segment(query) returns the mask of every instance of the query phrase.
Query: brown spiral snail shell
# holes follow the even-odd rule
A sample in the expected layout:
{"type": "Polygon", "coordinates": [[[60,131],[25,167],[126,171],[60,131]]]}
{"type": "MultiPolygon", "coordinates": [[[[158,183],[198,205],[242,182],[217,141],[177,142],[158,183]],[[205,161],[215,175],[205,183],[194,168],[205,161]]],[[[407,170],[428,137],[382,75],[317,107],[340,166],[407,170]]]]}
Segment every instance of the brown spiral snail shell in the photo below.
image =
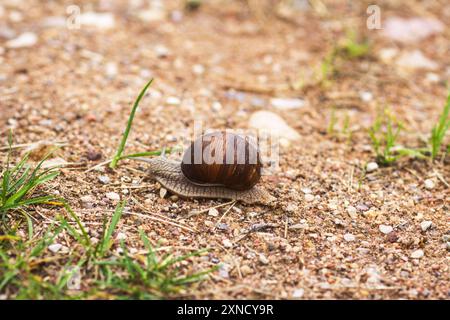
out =
{"type": "Polygon", "coordinates": [[[188,198],[221,198],[241,201],[247,203],[260,203],[267,204],[275,200],[270,194],[256,186],[261,177],[262,165],[258,148],[256,144],[252,142],[248,136],[244,136],[224,131],[219,131],[204,135],[193,141],[184,153],[181,163],[161,157],[151,159],[143,158],[134,158],[148,163],[150,174],[165,188],[178,195],[188,198]]]}

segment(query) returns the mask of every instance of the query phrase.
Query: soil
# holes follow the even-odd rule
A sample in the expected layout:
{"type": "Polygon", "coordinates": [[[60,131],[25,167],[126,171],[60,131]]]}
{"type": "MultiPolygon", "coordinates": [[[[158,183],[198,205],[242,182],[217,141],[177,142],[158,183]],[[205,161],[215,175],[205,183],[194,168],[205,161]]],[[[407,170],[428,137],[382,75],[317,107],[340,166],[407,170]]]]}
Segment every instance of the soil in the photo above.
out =
{"type": "MultiPolygon", "coordinates": [[[[388,106],[405,127],[399,139],[400,144],[415,147],[423,146],[445,103],[450,72],[450,13],[444,1],[380,1],[382,19],[392,16],[412,17],[421,16],[433,17],[447,24],[443,32],[414,43],[400,44],[382,37],[381,30],[369,30],[365,27],[369,2],[323,1],[326,11],[311,8],[284,15],[263,11],[246,1],[209,1],[193,12],[184,10],[182,1],[164,1],[165,16],[147,20],[138,18],[149,5],[143,1],[77,1],[82,11],[108,12],[115,17],[115,27],[108,29],[83,25],[78,29],[68,29],[64,23],[49,24],[49,17],[67,17],[66,9],[73,1],[43,2],[35,1],[6,1],[0,20],[0,130],[5,146],[7,128],[14,127],[14,143],[28,145],[41,141],[36,158],[42,153],[42,145],[64,144],[56,156],[70,163],[47,189],[64,197],[88,228],[90,236],[99,237],[104,216],[111,216],[117,201],[107,198],[106,193],[115,192],[127,201],[127,212],[118,225],[118,232],[125,233],[128,247],[142,250],[137,229],[142,228],[154,244],[158,243],[177,254],[194,249],[210,248],[209,252],[192,266],[196,271],[222,263],[221,269],[176,297],[204,299],[298,298],[305,299],[449,299],[449,194],[450,169],[448,156],[437,161],[403,158],[392,165],[364,174],[365,164],[376,160],[367,130],[381,106],[388,106]],[[260,185],[278,198],[274,206],[236,204],[227,212],[227,206],[219,208],[219,216],[189,213],[225,203],[220,200],[181,199],[169,193],[161,198],[160,186],[145,174],[145,164],[125,160],[114,171],[105,166],[86,171],[114,155],[134,100],[149,78],[156,79],[139,107],[126,148],[126,153],[155,150],[178,145],[192,137],[194,121],[200,119],[208,129],[247,128],[251,113],[260,110],[274,111],[301,135],[300,140],[280,148],[280,170],[262,178],[260,185]],[[326,86],[311,82],[299,88],[295,85],[299,79],[310,80],[313,69],[321,63],[337,39],[342,38],[349,27],[357,30],[371,42],[369,55],[359,59],[341,59],[336,73],[326,86]],[[403,52],[419,49],[440,67],[432,71],[416,70],[405,73],[379,56],[387,47],[403,52]],[[33,47],[7,48],[7,30],[14,33],[33,32],[39,37],[33,47]],[[305,107],[287,110],[276,109],[269,101],[274,98],[303,98],[305,107]],[[336,135],[327,131],[333,109],[337,118],[336,135]],[[387,235],[380,231],[380,225],[393,226],[393,231],[387,235]],[[350,134],[341,134],[347,116],[350,134]],[[423,232],[420,224],[431,220],[432,226],[423,232]],[[360,99],[361,92],[371,92],[372,99],[360,99]],[[427,178],[434,182],[434,188],[425,188],[427,178]],[[423,258],[413,258],[419,249],[424,251],[423,258]],[[109,182],[100,182],[99,176],[108,176],[109,182]]],[[[60,212],[58,208],[36,208],[36,219],[45,224],[60,212]]]]}

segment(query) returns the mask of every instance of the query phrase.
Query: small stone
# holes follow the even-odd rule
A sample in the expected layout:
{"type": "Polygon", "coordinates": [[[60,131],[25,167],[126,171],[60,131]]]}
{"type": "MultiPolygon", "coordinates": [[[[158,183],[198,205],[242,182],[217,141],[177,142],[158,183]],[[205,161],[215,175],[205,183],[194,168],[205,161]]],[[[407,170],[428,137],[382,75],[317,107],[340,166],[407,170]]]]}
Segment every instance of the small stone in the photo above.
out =
{"type": "Polygon", "coordinates": [[[423,69],[434,70],[438,69],[438,65],[435,61],[431,60],[424,55],[420,50],[415,50],[411,52],[406,52],[400,55],[396,62],[397,66],[403,69],[408,70],[423,69]]]}
{"type": "Polygon", "coordinates": [[[276,108],[280,110],[290,110],[297,109],[301,108],[305,106],[305,101],[301,99],[288,99],[278,98],[274,98],[270,100],[271,105],[276,108]]]}
{"type": "Polygon", "coordinates": [[[91,203],[95,201],[95,198],[93,196],[89,195],[85,195],[85,196],[80,197],[80,200],[84,203],[91,203]]]}
{"type": "MultiPolygon", "coordinates": [[[[313,191],[309,188],[305,187],[306,188],[301,188],[301,191],[305,194],[311,194],[312,192],[313,191]]],[[[293,179],[296,179],[297,177],[297,175],[295,175],[294,174],[293,179]]]]}
{"type": "Polygon", "coordinates": [[[117,240],[125,240],[127,237],[125,233],[119,232],[116,237],[117,240]]]}
{"type": "Polygon", "coordinates": [[[99,182],[103,184],[108,184],[110,182],[110,178],[108,176],[102,175],[98,177],[99,182]]]}
{"type": "Polygon", "coordinates": [[[220,102],[216,101],[217,102],[213,102],[212,107],[213,110],[217,112],[221,111],[222,109],[222,104],[220,102]]]}
{"type": "Polygon", "coordinates": [[[105,67],[105,72],[106,76],[110,79],[112,79],[116,76],[118,72],[118,68],[116,63],[112,62],[108,62],[105,67]]]}
{"type": "Polygon", "coordinates": [[[111,200],[115,201],[119,201],[120,199],[120,195],[118,193],[114,192],[108,192],[107,194],[106,192],[106,197],[111,200]]]}
{"type": "Polygon", "coordinates": [[[162,45],[156,45],[154,49],[155,53],[158,58],[163,58],[167,57],[170,53],[169,49],[166,47],[162,45]]]}
{"type": "Polygon", "coordinates": [[[366,171],[368,172],[372,172],[378,169],[379,167],[377,163],[375,162],[369,162],[366,167],[366,171]]]}
{"type": "Polygon", "coordinates": [[[80,24],[84,26],[93,27],[100,29],[109,29],[114,28],[115,24],[115,18],[113,14],[109,13],[108,13],[85,12],[77,17],[80,24]]]}
{"type": "Polygon", "coordinates": [[[315,198],[314,195],[310,194],[305,194],[305,195],[304,197],[306,202],[310,202],[314,201],[315,198]]]}
{"type": "Polygon", "coordinates": [[[253,273],[253,269],[251,267],[247,265],[244,265],[240,268],[242,275],[246,276],[245,275],[251,274],[253,273]]]}
{"type": "Polygon", "coordinates": [[[227,231],[229,228],[228,224],[224,223],[219,223],[216,225],[217,229],[224,231],[227,231]]]}
{"type": "Polygon", "coordinates": [[[172,105],[177,106],[175,105],[180,105],[181,101],[178,97],[168,97],[166,101],[166,102],[168,105],[172,105]]]}
{"type": "Polygon", "coordinates": [[[229,267],[230,269],[229,265],[224,263],[225,264],[222,264],[219,268],[218,273],[220,277],[228,279],[229,277],[229,267]]]}
{"type": "Polygon", "coordinates": [[[423,221],[420,226],[421,226],[422,231],[424,231],[424,232],[428,230],[432,225],[432,221],[423,221]]]}
{"type": "Polygon", "coordinates": [[[159,195],[162,200],[166,195],[167,193],[167,189],[163,188],[160,188],[160,190],[159,195]]]}
{"type": "Polygon", "coordinates": [[[304,289],[302,288],[297,288],[299,289],[295,289],[292,294],[292,298],[302,298],[304,294],[304,289]]]}
{"type": "Polygon", "coordinates": [[[424,182],[425,188],[428,190],[432,190],[435,186],[435,184],[433,180],[431,179],[426,179],[424,182]]]}
{"type": "Polygon", "coordinates": [[[64,246],[58,243],[54,243],[56,244],[52,244],[48,246],[48,248],[51,252],[56,253],[61,250],[61,248],[64,246]]]}
{"type": "Polygon", "coordinates": [[[30,32],[25,32],[18,36],[18,37],[8,41],[5,44],[7,48],[14,49],[34,46],[37,42],[38,41],[38,37],[34,33],[30,32]]]}
{"type": "Polygon", "coordinates": [[[228,239],[224,239],[222,243],[225,248],[232,248],[233,246],[232,242],[228,239]]]}
{"type": "Polygon", "coordinates": [[[298,206],[296,204],[290,203],[289,203],[286,208],[287,213],[288,212],[291,212],[292,213],[297,211],[298,210],[298,206]]]}
{"type": "Polygon", "coordinates": [[[369,102],[373,100],[373,94],[371,92],[365,91],[363,91],[359,93],[360,99],[365,102],[369,102]]]}
{"type": "Polygon", "coordinates": [[[102,157],[102,153],[94,150],[89,150],[86,155],[87,159],[91,161],[96,161],[101,159],[102,157]]]}
{"type": "Polygon", "coordinates": [[[367,205],[363,204],[358,204],[356,207],[357,210],[364,212],[369,210],[369,207],[367,205]]]}
{"type": "Polygon", "coordinates": [[[418,249],[411,253],[411,258],[415,259],[419,259],[423,257],[424,255],[424,251],[420,249],[418,249]]]}
{"type": "Polygon", "coordinates": [[[425,39],[430,36],[436,34],[443,32],[445,28],[444,24],[439,20],[432,18],[427,18],[415,17],[411,18],[389,17],[384,24],[383,32],[383,36],[393,40],[405,43],[413,43],[425,39]]]}
{"type": "Polygon", "coordinates": [[[194,74],[199,75],[203,74],[205,71],[205,70],[204,66],[199,64],[195,64],[192,68],[192,69],[194,73],[194,74]]]}
{"type": "Polygon", "coordinates": [[[352,206],[348,206],[347,208],[347,212],[352,219],[356,219],[358,217],[356,208],[352,206]]]}
{"type": "Polygon", "coordinates": [[[215,208],[210,208],[208,211],[208,215],[210,216],[217,217],[219,215],[219,211],[215,208]]]}
{"type": "Polygon", "coordinates": [[[140,19],[145,22],[160,22],[166,19],[167,14],[163,8],[156,7],[146,10],[140,10],[138,15],[139,19],[140,19]]]}
{"type": "Polygon", "coordinates": [[[388,239],[386,240],[392,243],[394,243],[398,241],[398,236],[396,232],[392,232],[388,234],[386,239],[388,239]]]}
{"type": "Polygon", "coordinates": [[[380,225],[379,228],[380,232],[382,232],[382,233],[387,235],[388,234],[392,232],[393,231],[393,227],[388,225],[380,225]]]}
{"type": "Polygon", "coordinates": [[[264,265],[265,265],[269,264],[269,260],[268,259],[265,255],[261,254],[259,256],[259,262],[264,265]]]}
{"type": "Polygon", "coordinates": [[[355,236],[353,234],[348,233],[344,235],[344,240],[348,242],[356,241],[354,240],[356,239],[355,236]]]}
{"type": "Polygon", "coordinates": [[[289,146],[289,142],[296,141],[300,139],[300,134],[296,130],[291,127],[278,115],[274,113],[267,111],[257,111],[251,115],[249,122],[249,127],[253,129],[260,130],[261,133],[265,133],[270,134],[271,137],[280,139],[280,144],[283,146],[289,146]]]}

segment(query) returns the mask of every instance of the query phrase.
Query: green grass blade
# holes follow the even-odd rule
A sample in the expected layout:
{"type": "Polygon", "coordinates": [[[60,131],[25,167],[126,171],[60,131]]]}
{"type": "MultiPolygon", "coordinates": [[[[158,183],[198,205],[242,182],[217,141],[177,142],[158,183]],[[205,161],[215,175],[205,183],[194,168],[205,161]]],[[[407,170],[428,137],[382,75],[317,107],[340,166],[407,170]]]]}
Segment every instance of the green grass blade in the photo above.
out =
{"type": "Polygon", "coordinates": [[[154,80],[152,78],[144,87],[137,98],[134,104],[129,117],[126,128],[124,132],[116,154],[110,164],[110,168],[114,168],[118,165],[117,164],[120,159],[126,144],[131,128],[134,117],[137,109],[141,100],[145,94],[147,90],[154,80]]]}
{"type": "Polygon", "coordinates": [[[126,201],[122,201],[124,202],[119,202],[111,219],[110,225],[109,226],[102,240],[102,244],[100,248],[100,255],[102,256],[110,249],[111,245],[111,239],[114,231],[122,215],[124,207],[126,203],[126,201]]]}

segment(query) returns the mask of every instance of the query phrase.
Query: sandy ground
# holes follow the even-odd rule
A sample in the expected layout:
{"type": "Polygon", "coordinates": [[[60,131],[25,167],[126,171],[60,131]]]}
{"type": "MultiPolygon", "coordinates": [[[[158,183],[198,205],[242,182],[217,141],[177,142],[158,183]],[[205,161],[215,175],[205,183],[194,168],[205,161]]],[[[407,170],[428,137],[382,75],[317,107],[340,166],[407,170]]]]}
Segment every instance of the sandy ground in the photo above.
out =
{"type": "MultiPolygon", "coordinates": [[[[172,247],[175,253],[195,248],[212,248],[193,268],[199,269],[222,263],[223,267],[205,281],[190,288],[181,296],[202,299],[215,298],[370,298],[449,299],[449,195],[450,170],[448,157],[432,163],[426,160],[401,159],[396,164],[363,174],[364,164],[375,160],[367,130],[380,106],[389,106],[406,127],[398,142],[416,147],[427,137],[445,102],[449,77],[450,48],[448,23],[440,33],[412,43],[400,44],[382,37],[381,30],[365,29],[367,5],[363,2],[350,6],[344,1],[324,1],[327,11],[308,9],[285,16],[265,15],[242,1],[214,1],[193,12],[184,12],[180,1],[166,1],[162,17],[144,1],[78,1],[82,12],[107,12],[115,18],[113,27],[83,25],[78,29],[66,28],[66,8],[74,1],[5,1],[0,12],[0,132],[6,145],[6,128],[13,127],[17,144],[48,141],[65,143],[57,156],[72,163],[50,187],[68,200],[94,237],[98,237],[103,217],[111,214],[116,202],[105,195],[113,191],[128,201],[128,211],[143,215],[125,215],[118,226],[129,246],[140,250],[138,228],[143,228],[153,242],[172,247]],[[273,207],[237,204],[216,224],[227,208],[220,208],[218,217],[205,213],[189,217],[189,212],[219,204],[224,201],[179,199],[169,193],[161,199],[159,186],[145,175],[145,165],[126,160],[114,171],[104,167],[86,173],[88,168],[113,156],[134,99],[147,80],[152,77],[156,79],[137,114],[126,151],[135,152],[175,146],[192,133],[194,120],[203,120],[211,129],[246,128],[251,114],[259,109],[275,112],[300,134],[300,139],[280,149],[280,170],[262,179],[261,186],[279,199],[273,207]],[[299,89],[292,85],[302,77],[310,78],[312,68],[320,63],[335,40],[345,35],[346,25],[355,28],[372,41],[369,57],[341,62],[338,75],[325,87],[312,84],[299,89]],[[399,70],[385,49],[407,52],[418,50],[439,66],[433,70],[399,70]],[[330,135],[327,131],[333,107],[338,120],[337,131],[341,128],[344,117],[348,116],[350,136],[330,135]],[[284,110],[274,107],[269,101],[274,98],[303,98],[304,107],[284,110]],[[6,43],[25,32],[33,32],[38,39],[31,47],[11,48],[6,43]],[[158,214],[191,228],[187,229],[152,220],[158,214]],[[380,231],[380,225],[391,226],[394,230],[387,235],[380,231]],[[434,187],[426,189],[425,179],[432,179],[434,187]],[[431,221],[431,227],[422,231],[421,223],[431,221]],[[370,98],[362,99],[361,92],[368,92],[370,98]]],[[[380,1],[382,16],[433,17],[444,23],[450,22],[450,13],[444,1],[418,3],[407,1],[380,1]]],[[[43,216],[53,217],[58,209],[38,208],[43,216]]]]}

